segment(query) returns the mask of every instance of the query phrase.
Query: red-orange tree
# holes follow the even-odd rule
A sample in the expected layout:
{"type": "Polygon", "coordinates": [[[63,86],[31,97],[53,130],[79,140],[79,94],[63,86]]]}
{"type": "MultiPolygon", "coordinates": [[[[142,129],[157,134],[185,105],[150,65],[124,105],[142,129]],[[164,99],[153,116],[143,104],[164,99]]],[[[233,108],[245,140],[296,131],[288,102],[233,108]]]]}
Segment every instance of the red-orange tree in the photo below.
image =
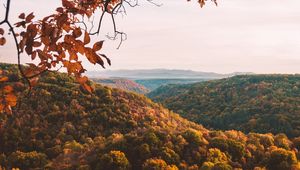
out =
{"type": "MultiPolygon", "coordinates": [[[[31,88],[39,75],[44,72],[51,70],[55,70],[59,67],[65,67],[69,75],[74,76],[77,80],[87,91],[91,92],[94,90],[87,84],[88,78],[82,75],[85,71],[79,58],[86,57],[90,63],[100,65],[104,68],[105,63],[110,65],[110,61],[108,57],[100,52],[104,41],[99,41],[92,44],[90,36],[99,35],[102,22],[104,15],[110,15],[113,21],[114,35],[112,38],[121,37],[121,42],[124,38],[124,33],[117,31],[114,17],[124,9],[126,5],[132,7],[136,6],[138,1],[118,0],[62,0],[62,4],[53,14],[37,20],[33,13],[28,14],[22,13],[19,16],[20,21],[14,24],[10,23],[9,16],[11,5],[11,0],[7,0],[5,7],[6,11],[4,19],[0,22],[0,26],[7,25],[9,28],[8,32],[12,35],[16,46],[19,72],[22,78],[27,84],[31,88]],[[86,24],[85,19],[89,19],[94,15],[100,12],[101,16],[97,27],[94,31],[86,24]],[[37,64],[30,64],[26,67],[21,67],[21,54],[31,57],[37,64]]],[[[5,74],[5,70],[0,70],[0,112],[11,112],[11,107],[15,106],[17,102],[17,97],[15,96],[13,87],[9,77],[5,74]]],[[[5,30],[0,27],[0,46],[4,46],[6,42],[5,35],[5,30]]],[[[199,0],[200,5],[202,8],[207,0],[199,0]]],[[[216,0],[212,0],[215,4],[216,0]]],[[[151,0],[146,1],[153,2],[151,0]]]]}

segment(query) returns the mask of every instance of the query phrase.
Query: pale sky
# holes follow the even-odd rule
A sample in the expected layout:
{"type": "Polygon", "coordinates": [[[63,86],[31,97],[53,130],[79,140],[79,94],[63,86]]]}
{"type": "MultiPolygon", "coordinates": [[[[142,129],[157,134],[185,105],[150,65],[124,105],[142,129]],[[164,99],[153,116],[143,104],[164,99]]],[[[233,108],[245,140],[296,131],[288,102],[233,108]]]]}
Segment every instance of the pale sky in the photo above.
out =
{"type": "MultiPolygon", "coordinates": [[[[106,40],[103,52],[111,58],[113,65],[107,69],[148,69],[155,68],[188,69],[200,71],[208,71],[222,73],[226,73],[238,71],[243,72],[268,73],[300,73],[300,0],[219,0],[219,6],[217,7],[210,3],[202,9],[194,2],[187,2],[184,0],[157,0],[157,3],[163,3],[163,6],[157,7],[149,3],[140,0],[140,7],[131,8],[127,7],[127,15],[118,17],[117,25],[121,31],[127,32],[128,40],[124,42],[119,50],[116,49],[119,41],[114,41],[106,40]]],[[[60,3],[60,0],[14,0],[12,5],[15,7],[11,15],[12,19],[18,16],[18,13],[23,10],[30,11],[34,11],[39,15],[43,15],[54,10],[56,6],[60,3]]],[[[0,47],[0,62],[16,62],[15,51],[11,43],[4,47],[0,47]]],[[[101,67],[85,63],[87,70],[101,70],[101,67]]],[[[106,35],[112,28],[108,19],[107,27],[103,29],[102,35],[106,35]]],[[[103,39],[103,36],[96,38],[103,39]]],[[[5,1],[0,0],[1,4],[5,1]]]]}

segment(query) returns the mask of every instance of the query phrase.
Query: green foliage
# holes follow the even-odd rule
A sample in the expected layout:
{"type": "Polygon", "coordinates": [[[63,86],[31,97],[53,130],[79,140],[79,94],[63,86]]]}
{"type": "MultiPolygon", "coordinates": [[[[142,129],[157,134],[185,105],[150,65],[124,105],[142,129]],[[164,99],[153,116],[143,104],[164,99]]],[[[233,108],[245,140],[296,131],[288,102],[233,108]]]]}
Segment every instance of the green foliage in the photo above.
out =
{"type": "Polygon", "coordinates": [[[242,131],[246,133],[250,132],[265,133],[284,133],[290,137],[295,137],[300,136],[300,124],[299,120],[300,114],[300,75],[242,75],[224,79],[185,85],[171,85],[163,86],[148,94],[151,99],[162,104],[168,108],[188,119],[204,125],[205,127],[224,130],[228,130],[233,129],[242,131]]]}
{"type": "Polygon", "coordinates": [[[232,160],[235,161],[241,160],[244,157],[245,153],[245,148],[242,143],[234,140],[229,140],[227,141],[228,145],[228,151],[232,157],[232,160]]]}
{"type": "Polygon", "coordinates": [[[96,169],[102,170],[101,169],[105,170],[109,169],[110,170],[125,170],[130,169],[130,164],[126,157],[124,153],[120,151],[111,151],[107,154],[104,154],[100,159],[96,169]]]}
{"type": "Polygon", "coordinates": [[[267,166],[268,169],[277,170],[284,170],[282,169],[288,170],[292,169],[292,165],[294,165],[297,163],[297,159],[295,155],[295,153],[291,152],[281,148],[277,149],[276,149],[272,151],[271,150],[271,154],[269,162],[267,166]]]}
{"type": "Polygon", "coordinates": [[[161,158],[164,160],[169,164],[173,164],[178,165],[180,162],[180,156],[173,150],[169,148],[165,147],[164,147],[160,154],[161,158]]]}
{"type": "Polygon", "coordinates": [[[217,137],[213,138],[212,138],[209,144],[210,147],[213,148],[217,148],[221,150],[222,151],[228,151],[228,147],[229,147],[226,139],[217,137]]]}
{"type": "Polygon", "coordinates": [[[74,141],[67,141],[64,146],[64,149],[69,149],[74,152],[81,152],[82,151],[84,147],[79,143],[73,140],[74,141]]]}
{"type": "Polygon", "coordinates": [[[226,163],[218,163],[215,165],[214,166],[211,170],[233,170],[233,168],[229,165],[226,163]]]}
{"type": "Polygon", "coordinates": [[[152,159],[147,159],[143,165],[142,169],[145,170],[178,170],[178,168],[174,165],[168,165],[164,160],[155,158],[150,158],[152,159]]]}
{"type": "Polygon", "coordinates": [[[11,166],[12,167],[17,167],[21,169],[30,169],[44,167],[47,163],[47,157],[45,154],[36,152],[37,151],[29,152],[25,152],[18,151],[11,153],[9,157],[8,158],[9,163],[11,166]]]}
{"type": "Polygon", "coordinates": [[[297,148],[299,151],[300,149],[300,137],[296,137],[298,138],[294,138],[293,143],[296,149],[297,148]]]}
{"type": "Polygon", "coordinates": [[[207,158],[206,158],[208,162],[210,162],[214,164],[219,163],[224,163],[225,161],[225,164],[228,160],[227,159],[227,155],[226,157],[225,153],[221,152],[219,149],[215,148],[210,148],[212,149],[209,149],[207,156],[207,158]]]}
{"type": "Polygon", "coordinates": [[[149,78],[145,79],[138,79],[134,81],[142,85],[151,90],[154,90],[160,87],[161,86],[163,86],[171,84],[186,84],[198,82],[204,81],[207,79],[203,79],[191,78],[193,79],[185,78],[178,79],[170,78],[164,78],[156,79],[149,78]]]}
{"type": "Polygon", "coordinates": [[[214,163],[210,162],[204,162],[200,169],[201,170],[210,170],[214,167],[214,163]]]}
{"type": "Polygon", "coordinates": [[[207,142],[203,137],[201,132],[190,129],[186,131],[185,131],[183,135],[183,136],[189,144],[196,146],[203,145],[205,145],[207,142]]]}

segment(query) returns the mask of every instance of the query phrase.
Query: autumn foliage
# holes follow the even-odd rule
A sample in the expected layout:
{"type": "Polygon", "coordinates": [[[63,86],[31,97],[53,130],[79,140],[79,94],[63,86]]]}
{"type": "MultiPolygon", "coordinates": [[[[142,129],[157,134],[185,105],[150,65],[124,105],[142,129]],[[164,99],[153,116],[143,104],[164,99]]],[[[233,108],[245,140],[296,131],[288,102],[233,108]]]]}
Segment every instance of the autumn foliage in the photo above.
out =
{"type": "MultiPolygon", "coordinates": [[[[233,130],[226,131],[208,130],[173,113],[154,103],[144,96],[91,83],[95,90],[92,94],[81,88],[74,78],[66,74],[47,72],[40,77],[40,81],[32,90],[30,98],[22,97],[17,107],[18,111],[12,115],[0,114],[0,166],[7,169],[17,168],[24,169],[84,169],[91,170],[95,169],[104,170],[146,170],[150,169],[167,170],[199,170],[230,170],[234,169],[239,170],[243,169],[248,170],[298,170],[300,166],[299,159],[300,137],[292,139],[283,134],[262,134],[252,133],[246,134],[233,130]]],[[[17,66],[11,65],[4,70],[16,70],[17,66]]]]}
{"type": "Polygon", "coordinates": [[[148,96],[155,101],[161,103],[168,108],[188,119],[213,129],[226,130],[234,129],[243,131],[245,133],[253,132],[262,133],[275,133],[273,134],[284,133],[290,137],[298,137],[300,134],[299,118],[300,114],[300,75],[278,75],[242,75],[229,78],[184,85],[171,85],[163,86],[149,93],[148,96]]]}

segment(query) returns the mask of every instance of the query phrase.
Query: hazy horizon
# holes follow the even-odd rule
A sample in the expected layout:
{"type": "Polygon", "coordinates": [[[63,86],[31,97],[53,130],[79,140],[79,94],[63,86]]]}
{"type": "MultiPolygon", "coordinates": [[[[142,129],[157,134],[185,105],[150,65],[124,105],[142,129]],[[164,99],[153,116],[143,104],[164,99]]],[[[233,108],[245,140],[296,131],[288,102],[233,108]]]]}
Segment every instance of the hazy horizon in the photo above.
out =
{"type": "MultiPolygon", "coordinates": [[[[112,66],[107,68],[108,70],[131,69],[155,69],[159,68],[192,70],[197,71],[223,73],[242,72],[265,73],[300,73],[300,0],[291,0],[284,2],[280,0],[264,1],[254,0],[250,1],[228,0],[229,1],[219,0],[218,8],[208,1],[208,5],[201,9],[196,2],[187,2],[184,0],[157,0],[156,3],[163,3],[163,6],[157,7],[149,3],[140,1],[141,5],[134,8],[127,8],[127,15],[123,17],[119,15],[117,25],[120,30],[126,32],[128,36],[128,40],[124,41],[120,49],[116,50],[118,44],[118,40],[114,41],[106,40],[104,45],[103,52],[109,56],[112,61],[112,66]]],[[[11,19],[16,18],[20,12],[25,10],[25,12],[35,11],[37,16],[49,14],[60,4],[60,0],[54,0],[50,2],[45,0],[31,0],[29,1],[12,1],[13,9],[10,16],[11,19]],[[47,3],[47,8],[42,7],[47,3]]],[[[10,38],[8,45],[0,48],[0,61],[5,62],[16,63],[15,50],[10,38]]],[[[101,66],[95,66],[90,64],[84,59],[84,65],[88,71],[102,70],[101,66]]],[[[102,39],[109,32],[111,32],[111,23],[108,19],[101,37],[97,39],[102,39]]],[[[22,59],[23,63],[31,61],[26,59],[22,59]]],[[[22,58],[29,58],[25,56],[22,58]]]]}
{"type": "MultiPolygon", "coordinates": [[[[214,72],[208,71],[197,70],[187,69],[179,69],[173,68],[175,69],[161,68],[150,68],[146,69],[140,68],[132,69],[128,68],[130,69],[125,69],[119,68],[121,69],[111,69],[95,70],[89,70],[86,72],[108,72],[113,71],[111,72],[120,71],[152,71],[156,70],[173,71],[186,71],[197,72],[202,73],[200,72],[206,73],[210,73],[223,74],[240,73],[249,73],[258,74],[260,73],[250,72],[239,72],[239,71],[227,73],[214,72]]],[[[294,74],[299,74],[297,73],[296,73],[294,74]]]]}

